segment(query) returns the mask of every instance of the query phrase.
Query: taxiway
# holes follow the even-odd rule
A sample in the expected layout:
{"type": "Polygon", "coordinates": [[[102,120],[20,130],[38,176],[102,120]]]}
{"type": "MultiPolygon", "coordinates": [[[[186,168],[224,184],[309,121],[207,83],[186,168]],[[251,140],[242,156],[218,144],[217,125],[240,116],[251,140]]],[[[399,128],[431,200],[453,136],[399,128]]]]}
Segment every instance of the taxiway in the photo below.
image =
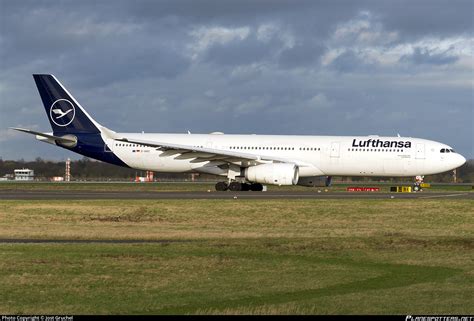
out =
{"type": "Polygon", "coordinates": [[[76,191],[54,190],[2,190],[0,193],[0,200],[80,200],[123,199],[150,200],[175,199],[430,199],[434,198],[439,199],[474,199],[474,193],[466,192],[429,192],[407,193],[365,192],[326,192],[322,191],[294,192],[217,192],[213,191],[207,192],[150,192],[128,191],[76,191]]]}

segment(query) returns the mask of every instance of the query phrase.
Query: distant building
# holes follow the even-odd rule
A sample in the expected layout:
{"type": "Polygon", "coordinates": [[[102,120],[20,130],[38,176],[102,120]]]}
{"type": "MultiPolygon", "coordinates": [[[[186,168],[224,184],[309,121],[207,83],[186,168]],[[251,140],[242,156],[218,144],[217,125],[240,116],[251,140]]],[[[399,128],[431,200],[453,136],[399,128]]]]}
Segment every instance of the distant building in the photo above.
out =
{"type": "Polygon", "coordinates": [[[0,181],[5,181],[14,180],[14,175],[12,174],[8,174],[4,175],[4,176],[0,178],[0,181]]]}
{"type": "Polygon", "coordinates": [[[15,169],[14,172],[14,176],[16,181],[33,181],[34,179],[34,170],[28,169],[15,169]]]}
{"type": "Polygon", "coordinates": [[[136,182],[153,182],[154,180],[154,175],[153,171],[146,171],[146,177],[144,177],[136,176],[135,181],[136,182]]]}
{"type": "Polygon", "coordinates": [[[60,176],[55,176],[51,178],[51,181],[56,182],[61,182],[65,180],[64,177],[60,176]]]}

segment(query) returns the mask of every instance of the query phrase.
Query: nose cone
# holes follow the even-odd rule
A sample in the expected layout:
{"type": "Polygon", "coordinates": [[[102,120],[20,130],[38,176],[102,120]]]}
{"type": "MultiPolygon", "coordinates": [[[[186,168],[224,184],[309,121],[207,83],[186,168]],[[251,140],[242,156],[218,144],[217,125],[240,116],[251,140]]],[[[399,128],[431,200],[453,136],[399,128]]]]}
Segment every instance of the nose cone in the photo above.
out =
{"type": "Polygon", "coordinates": [[[457,156],[455,161],[456,163],[456,168],[457,168],[465,164],[466,162],[466,158],[459,154],[455,155],[457,156]]]}

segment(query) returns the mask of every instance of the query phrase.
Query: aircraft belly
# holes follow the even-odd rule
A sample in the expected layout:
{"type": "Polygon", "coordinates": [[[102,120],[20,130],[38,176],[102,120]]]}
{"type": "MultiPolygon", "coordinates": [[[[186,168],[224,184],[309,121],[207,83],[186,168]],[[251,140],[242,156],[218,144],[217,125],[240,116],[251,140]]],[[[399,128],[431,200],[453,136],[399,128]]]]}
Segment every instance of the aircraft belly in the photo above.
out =
{"type": "Polygon", "coordinates": [[[318,168],[314,166],[306,166],[304,167],[299,167],[299,176],[304,177],[317,176],[321,176],[325,175],[323,171],[322,171],[318,168]]]}
{"type": "Polygon", "coordinates": [[[167,172],[186,172],[192,170],[191,164],[189,160],[182,160],[176,159],[173,157],[163,157],[161,160],[161,167],[158,171],[167,172]]]}
{"type": "Polygon", "coordinates": [[[137,155],[131,154],[130,152],[126,151],[120,151],[118,152],[114,152],[119,158],[123,160],[126,164],[132,168],[139,169],[144,169],[142,158],[137,155]]]}

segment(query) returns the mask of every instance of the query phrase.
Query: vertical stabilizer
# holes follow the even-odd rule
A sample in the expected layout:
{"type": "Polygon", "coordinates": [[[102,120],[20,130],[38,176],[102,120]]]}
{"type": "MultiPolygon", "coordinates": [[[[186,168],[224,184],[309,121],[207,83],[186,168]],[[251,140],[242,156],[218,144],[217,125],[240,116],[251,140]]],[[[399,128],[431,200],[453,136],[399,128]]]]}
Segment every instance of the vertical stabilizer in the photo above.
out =
{"type": "Polygon", "coordinates": [[[88,114],[76,100],[53,75],[47,74],[34,74],[33,76],[42,100],[48,118],[54,133],[100,133],[99,124],[91,118],[88,114]]]}

